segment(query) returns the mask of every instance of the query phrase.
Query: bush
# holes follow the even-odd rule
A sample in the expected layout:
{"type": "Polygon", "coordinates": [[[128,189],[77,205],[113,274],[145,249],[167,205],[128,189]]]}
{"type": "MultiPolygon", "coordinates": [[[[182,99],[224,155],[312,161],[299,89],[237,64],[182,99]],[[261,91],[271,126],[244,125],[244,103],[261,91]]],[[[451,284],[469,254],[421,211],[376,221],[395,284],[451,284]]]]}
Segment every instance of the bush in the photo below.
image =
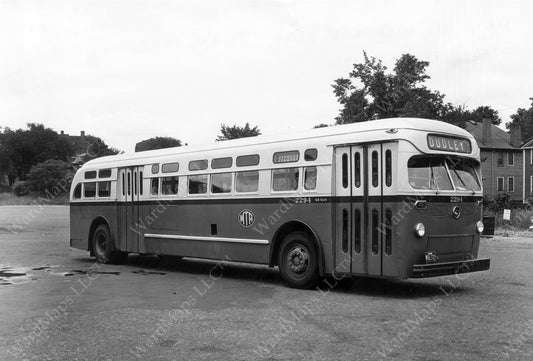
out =
{"type": "Polygon", "coordinates": [[[483,201],[485,209],[489,211],[494,213],[498,213],[503,212],[504,209],[509,209],[511,206],[510,195],[507,193],[499,193],[493,198],[487,198],[485,197],[483,201]]]}
{"type": "Polygon", "coordinates": [[[30,191],[30,185],[25,181],[17,181],[13,184],[12,188],[13,192],[16,196],[22,196],[28,194],[30,191]]]}
{"type": "Polygon", "coordinates": [[[56,160],[48,160],[46,161],[32,166],[27,176],[27,181],[31,190],[35,192],[44,193],[48,190],[51,193],[55,195],[59,193],[67,192],[70,187],[70,183],[72,178],[72,172],[68,164],[62,161],[56,160]]]}

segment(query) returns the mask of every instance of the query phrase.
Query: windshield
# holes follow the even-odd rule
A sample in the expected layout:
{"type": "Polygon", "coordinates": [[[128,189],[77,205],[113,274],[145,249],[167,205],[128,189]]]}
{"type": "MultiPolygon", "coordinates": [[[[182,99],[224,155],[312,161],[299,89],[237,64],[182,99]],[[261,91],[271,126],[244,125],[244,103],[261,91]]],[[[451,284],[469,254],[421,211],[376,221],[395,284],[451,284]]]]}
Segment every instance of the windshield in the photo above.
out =
{"type": "Polygon", "coordinates": [[[449,190],[472,191],[477,191],[481,190],[480,184],[475,169],[475,162],[466,159],[454,158],[424,157],[413,157],[408,162],[408,170],[409,184],[415,189],[433,190],[438,191],[449,190]]]}

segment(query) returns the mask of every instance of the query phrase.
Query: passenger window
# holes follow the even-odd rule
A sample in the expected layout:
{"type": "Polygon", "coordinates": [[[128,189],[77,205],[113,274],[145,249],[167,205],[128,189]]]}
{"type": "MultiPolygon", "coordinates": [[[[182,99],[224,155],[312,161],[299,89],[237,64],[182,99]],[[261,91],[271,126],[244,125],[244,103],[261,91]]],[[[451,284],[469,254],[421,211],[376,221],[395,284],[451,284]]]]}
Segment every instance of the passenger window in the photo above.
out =
{"type": "Polygon", "coordinates": [[[236,159],[236,163],[237,167],[250,166],[258,165],[259,163],[259,155],[255,154],[256,155],[252,155],[238,156],[236,159]]]}
{"type": "Polygon", "coordinates": [[[245,192],[258,192],[259,171],[246,171],[244,172],[236,172],[236,191],[244,193],[245,192]]]}
{"type": "Polygon", "coordinates": [[[74,190],[73,194],[73,198],[76,199],[80,199],[81,197],[81,183],[80,183],[78,184],[77,184],[74,190]]]}
{"type": "Polygon", "coordinates": [[[151,195],[155,196],[159,194],[159,178],[152,178],[151,181],[151,195]]]}
{"type": "Polygon", "coordinates": [[[311,149],[306,149],[304,155],[305,162],[306,161],[313,161],[317,159],[317,149],[313,148],[311,149]]]}
{"type": "Polygon", "coordinates": [[[207,192],[207,186],[208,176],[206,175],[196,175],[192,176],[188,176],[188,186],[189,194],[203,194],[207,192]]]}
{"type": "Polygon", "coordinates": [[[211,163],[211,168],[213,169],[230,168],[232,165],[232,158],[230,157],[227,157],[223,158],[217,158],[212,160],[211,163]]]}
{"type": "Polygon", "coordinates": [[[385,178],[386,186],[389,187],[392,185],[392,155],[391,150],[387,150],[385,154],[385,178]]]}
{"type": "Polygon", "coordinates": [[[361,185],[361,153],[357,151],[354,155],[354,183],[356,188],[359,188],[361,185]]]}
{"type": "Polygon", "coordinates": [[[96,173],[97,175],[96,171],[89,171],[85,172],[85,179],[92,179],[96,178],[96,173]]]}
{"type": "Polygon", "coordinates": [[[276,169],[272,170],[272,191],[294,191],[298,189],[299,175],[299,168],[285,168],[283,169],[276,169]]]}
{"type": "Polygon", "coordinates": [[[348,186],[348,156],[345,152],[342,156],[342,184],[343,188],[347,188],[348,186]]]}
{"type": "Polygon", "coordinates": [[[98,177],[101,178],[107,178],[111,177],[111,169],[103,169],[98,172],[98,177]]]}
{"type": "Polygon", "coordinates": [[[122,195],[125,196],[126,188],[125,179],[125,175],[126,174],[122,173],[122,195]]]}
{"type": "Polygon", "coordinates": [[[273,154],[273,163],[277,164],[280,163],[285,163],[298,162],[299,158],[299,151],[295,150],[291,151],[277,152],[273,154]]]}
{"type": "Polygon", "coordinates": [[[379,178],[378,180],[379,175],[378,166],[378,153],[377,151],[373,151],[372,154],[372,185],[373,187],[377,187],[379,183],[379,178]]]}
{"type": "Polygon", "coordinates": [[[203,170],[207,169],[208,165],[208,161],[206,160],[195,160],[197,161],[193,161],[189,162],[189,171],[194,171],[203,170]]]}
{"type": "Polygon", "coordinates": [[[109,197],[110,195],[111,182],[109,181],[105,181],[103,182],[98,182],[98,197],[109,197]]]}
{"type": "Polygon", "coordinates": [[[221,173],[219,174],[215,174],[211,175],[211,193],[230,193],[232,188],[232,173],[221,173]]]}
{"type": "Polygon", "coordinates": [[[85,183],[84,186],[84,197],[87,198],[94,198],[96,195],[96,182],[93,182],[89,183],[85,183]]]}
{"type": "Polygon", "coordinates": [[[127,182],[128,182],[127,187],[127,192],[128,196],[131,195],[131,173],[128,173],[127,182]]]}
{"type": "Polygon", "coordinates": [[[174,177],[162,177],[161,180],[161,191],[162,195],[176,195],[178,194],[178,190],[179,180],[177,176],[172,176],[174,177]]]}
{"type": "Polygon", "coordinates": [[[307,190],[315,190],[316,188],[317,176],[317,168],[315,167],[307,167],[305,168],[304,169],[304,189],[307,190]]]}
{"type": "MultiPolygon", "coordinates": [[[[179,169],[179,163],[175,162],[173,163],[169,163],[163,164],[161,169],[162,173],[170,173],[177,172],[179,169]]],[[[153,170],[154,170],[152,166],[152,173],[154,173],[153,170]]]]}
{"type": "MultiPolygon", "coordinates": [[[[154,174],[160,173],[159,172],[159,164],[153,164],[151,168],[151,173],[154,174]]],[[[179,166],[178,167],[179,169],[179,166]]]]}

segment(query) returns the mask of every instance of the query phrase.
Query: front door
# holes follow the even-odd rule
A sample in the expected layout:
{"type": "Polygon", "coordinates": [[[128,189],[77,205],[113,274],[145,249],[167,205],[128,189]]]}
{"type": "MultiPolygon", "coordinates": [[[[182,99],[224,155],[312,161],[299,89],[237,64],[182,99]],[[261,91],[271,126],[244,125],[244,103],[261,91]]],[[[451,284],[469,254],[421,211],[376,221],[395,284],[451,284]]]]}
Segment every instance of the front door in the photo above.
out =
{"type": "Polygon", "coordinates": [[[335,191],[337,199],[335,210],[336,228],[335,245],[335,272],[340,273],[347,273],[386,276],[392,276],[396,271],[392,245],[393,241],[393,231],[392,216],[394,200],[391,201],[395,186],[393,182],[396,166],[394,162],[396,157],[397,142],[382,143],[360,144],[335,148],[335,191]]]}
{"type": "Polygon", "coordinates": [[[142,167],[132,167],[130,168],[124,168],[120,169],[118,174],[119,178],[120,188],[118,191],[119,227],[120,249],[130,252],[140,252],[139,246],[139,242],[141,238],[142,227],[139,226],[139,212],[140,204],[139,199],[142,192],[142,167]]]}

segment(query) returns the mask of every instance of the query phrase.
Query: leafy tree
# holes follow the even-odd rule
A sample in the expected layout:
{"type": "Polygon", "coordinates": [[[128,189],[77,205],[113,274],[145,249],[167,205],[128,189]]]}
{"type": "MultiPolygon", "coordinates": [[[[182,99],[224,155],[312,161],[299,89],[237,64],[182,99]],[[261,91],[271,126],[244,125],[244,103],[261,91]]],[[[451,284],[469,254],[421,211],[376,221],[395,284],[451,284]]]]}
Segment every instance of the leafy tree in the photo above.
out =
{"type": "Polygon", "coordinates": [[[52,195],[55,195],[66,192],[69,188],[72,177],[72,171],[70,165],[66,162],[59,160],[50,159],[32,166],[27,176],[27,183],[30,189],[36,192],[43,193],[47,192],[52,195]]]}
{"type": "Polygon", "coordinates": [[[256,136],[261,134],[261,133],[257,126],[251,128],[249,123],[247,122],[244,127],[241,127],[236,125],[230,126],[222,124],[220,129],[221,135],[217,136],[216,141],[221,141],[240,138],[256,136]]]}
{"type": "Polygon", "coordinates": [[[522,141],[529,141],[533,136],[533,98],[530,99],[532,103],[529,109],[521,108],[517,109],[517,112],[511,116],[512,121],[505,124],[509,129],[511,125],[518,124],[520,125],[522,141]]]}
{"type": "Polygon", "coordinates": [[[484,118],[485,119],[491,119],[492,123],[495,125],[500,125],[502,121],[501,117],[499,116],[498,111],[493,109],[489,106],[479,106],[479,107],[472,111],[471,114],[471,119],[469,120],[472,120],[476,122],[482,122],[484,118]]]}
{"type": "Polygon", "coordinates": [[[121,151],[115,148],[109,146],[100,138],[89,134],[86,138],[87,147],[86,148],[86,153],[88,158],[87,160],[120,153],[121,151]]]}
{"type": "Polygon", "coordinates": [[[175,138],[169,137],[155,137],[148,139],[144,140],[136,144],[135,148],[135,152],[145,151],[150,150],[159,149],[182,146],[181,141],[175,138]]]}
{"type": "Polygon", "coordinates": [[[456,106],[450,103],[447,103],[444,108],[444,110],[440,119],[444,121],[464,128],[466,121],[482,122],[485,118],[491,119],[492,123],[498,126],[502,121],[497,111],[493,109],[489,106],[481,106],[472,111],[467,109],[464,105],[456,106]]]}
{"type": "Polygon", "coordinates": [[[364,63],[353,64],[353,69],[348,78],[338,78],[332,86],[338,101],[343,107],[336,119],[337,124],[351,123],[381,118],[398,117],[418,117],[440,119],[446,109],[443,101],[444,95],[436,91],[429,90],[423,83],[430,78],[426,73],[429,62],[419,60],[411,54],[404,54],[397,60],[392,73],[387,73],[387,68],[383,65],[381,60],[368,56],[364,51],[364,63]]]}
{"type": "Polygon", "coordinates": [[[20,129],[15,131],[7,128],[2,132],[0,139],[0,170],[7,173],[11,183],[17,178],[24,179],[32,166],[48,159],[56,159],[65,161],[69,161],[75,151],[73,145],[66,137],[62,137],[53,130],[41,124],[31,123],[27,124],[28,129],[24,130],[20,129]]]}

